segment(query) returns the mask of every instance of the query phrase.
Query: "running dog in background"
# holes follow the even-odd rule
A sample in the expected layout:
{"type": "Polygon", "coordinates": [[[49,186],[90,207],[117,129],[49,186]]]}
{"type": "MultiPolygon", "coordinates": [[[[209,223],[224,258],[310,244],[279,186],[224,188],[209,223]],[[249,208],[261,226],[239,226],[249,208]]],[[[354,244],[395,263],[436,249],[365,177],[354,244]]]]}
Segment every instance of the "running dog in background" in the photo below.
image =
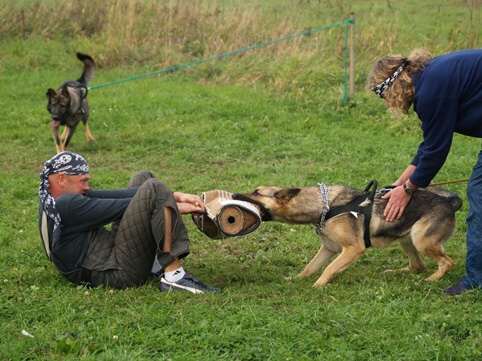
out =
{"type": "Polygon", "coordinates": [[[371,199],[367,192],[347,186],[339,185],[329,186],[319,185],[319,187],[285,188],[267,186],[258,188],[250,194],[233,194],[233,199],[249,201],[260,207],[263,220],[299,224],[314,224],[322,242],[321,249],[297,277],[307,277],[316,273],[337,254],[336,259],[328,265],[313,286],[320,287],[330,282],[334,276],[350,266],[371,246],[379,248],[385,247],[397,240],[409,259],[409,267],[403,270],[421,271],[425,269],[425,265],[420,256],[421,253],[437,262],[439,269],[425,280],[440,280],[455,264],[445,253],[443,243],[450,238],[456,227],[455,213],[462,205],[462,201],[458,195],[438,186],[432,186],[414,193],[402,217],[392,222],[386,222],[383,213],[387,201],[381,199],[381,192],[373,192],[371,199]],[[351,210],[345,206],[352,203],[354,199],[359,199],[351,210]],[[362,210],[366,208],[371,208],[371,216],[362,210]],[[370,217],[367,228],[364,220],[370,217]]]}
{"type": "Polygon", "coordinates": [[[90,112],[89,104],[86,98],[88,91],[87,86],[93,78],[95,74],[95,64],[93,59],[88,55],[77,53],[77,57],[84,65],[84,69],[80,78],[76,81],[68,80],[61,84],[60,88],[56,91],[49,89],[46,94],[48,101],[47,109],[52,116],[51,123],[51,127],[56,147],[57,153],[67,150],[69,144],[78,124],[82,121],[86,138],[89,143],[94,143],[95,140],[91,133],[87,123],[90,112]],[[64,130],[61,136],[59,134],[59,127],[64,125],[64,130]]]}

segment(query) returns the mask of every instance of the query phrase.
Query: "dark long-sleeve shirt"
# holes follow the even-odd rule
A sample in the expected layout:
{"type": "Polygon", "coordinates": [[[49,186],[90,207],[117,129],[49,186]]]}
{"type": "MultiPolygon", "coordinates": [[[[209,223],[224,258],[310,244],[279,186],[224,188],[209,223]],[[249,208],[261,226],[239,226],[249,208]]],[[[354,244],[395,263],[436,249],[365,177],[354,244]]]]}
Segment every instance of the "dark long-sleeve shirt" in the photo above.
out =
{"type": "MultiPolygon", "coordinates": [[[[137,191],[137,188],[126,188],[128,189],[99,191],[89,190],[84,195],[74,194],[64,194],[54,199],[61,218],[61,235],[56,248],[52,252],[52,257],[58,269],[63,273],[67,273],[80,268],[88,247],[88,238],[89,232],[121,219],[132,198],[137,191]]],[[[52,238],[53,223],[49,218],[48,223],[48,228],[49,238],[52,238]]],[[[39,226],[40,224],[42,210],[40,210],[39,219],[39,226]]]]}
{"type": "Polygon", "coordinates": [[[414,77],[413,82],[415,89],[413,107],[422,123],[423,139],[411,164],[415,165],[416,169],[410,178],[411,182],[419,187],[427,187],[445,162],[451,147],[454,132],[473,137],[482,138],[482,50],[464,50],[433,58],[423,71],[414,77]]]}

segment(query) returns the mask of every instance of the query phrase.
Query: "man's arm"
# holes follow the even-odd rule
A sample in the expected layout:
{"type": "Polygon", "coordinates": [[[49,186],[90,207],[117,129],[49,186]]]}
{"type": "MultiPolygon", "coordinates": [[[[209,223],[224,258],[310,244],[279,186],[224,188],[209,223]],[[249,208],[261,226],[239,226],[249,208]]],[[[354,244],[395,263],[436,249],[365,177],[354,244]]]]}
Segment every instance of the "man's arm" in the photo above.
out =
{"type": "Polygon", "coordinates": [[[62,221],[63,231],[72,232],[72,233],[89,231],[106,225],[116,220],[121,219],[132,198],[109,199],[93,198],[76,194],[66,194],[56,198],[56,204],[62,221]]]}
{"type": "Polygon", "coordinates": [[[124,188],[126,189],[110,190],[95,190],[89,189],[89,190],[85,192],[85,195],[91,198],[99,198],[116,199],[129,198],[133,198],[136,193],[138,189],[139,188],[124,188]]]}

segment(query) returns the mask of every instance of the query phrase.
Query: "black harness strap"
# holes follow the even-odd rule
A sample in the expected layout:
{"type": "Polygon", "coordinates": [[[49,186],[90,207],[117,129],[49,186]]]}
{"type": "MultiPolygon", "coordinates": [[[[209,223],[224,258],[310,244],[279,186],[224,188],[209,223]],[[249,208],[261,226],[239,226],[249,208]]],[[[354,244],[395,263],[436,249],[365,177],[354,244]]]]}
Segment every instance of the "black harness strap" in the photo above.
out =
{"type": "Polygon", "coordinates": [[[362,195],[354,199],[350,202],[343,206],[335,207],[330,209],[330,211],[326,214],[325,221],[340,214],[353,212],[365,215],[364,216],[364,239],[365,247],[368,248],[371,246],[370,234],[369,227],[373,208],[374,198],[378,184],[376,180],[371,180],[367,186],[364,190],[365,194],[362,195]],[[369,201],[368,204],[361,206],[362,202],[363,203],[367,201],[369,201]],[[373,187],[372,191],[370,193],[369,190],[373,187]]]}
{"type": "Polygon", "coordinates": [[[80,113],[85,114],[84,100],[85,100],[88,94],[89,90],[88,86],[82,85],[78,85],[78,82],[72,82],[74,81],[63,84],[67,86],[67,87],[74,88],[79,92],[80,99],[80,103],[78,109],[74,112],[76,113],[80,113]]]}
{"type": "Polygon", "coordinates": [[[88,94],[88,88],[85,86],[77,86],[76,88],[81,90],[79,90],[81,94],[81,99],[79,109],[76,111],[79,112],[79,111],[83,114],[87,113],[86,112],[84,106],[84,101],[86,98],[88,94]]]}

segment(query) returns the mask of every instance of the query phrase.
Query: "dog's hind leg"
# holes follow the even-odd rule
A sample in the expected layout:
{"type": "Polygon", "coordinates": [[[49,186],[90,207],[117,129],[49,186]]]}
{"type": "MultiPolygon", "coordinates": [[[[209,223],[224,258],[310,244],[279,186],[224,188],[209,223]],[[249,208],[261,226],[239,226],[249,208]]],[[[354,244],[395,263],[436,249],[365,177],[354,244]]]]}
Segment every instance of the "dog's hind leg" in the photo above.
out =
{"type": "Polygon", "coordinates": [[[86,120],[84,121],[83,122],[84,127],[84,131],[87,141],[90,143],[95,143],[95,140],[91,133],[86,120]]]}
{"type": "Polygon", "coordinates": [[[449,257],[444,254],[439,256],[436,260],[438,264],[438,270],[430,276],[425,279],[426,281],[430,281],[439,280],[448,272],[452,269],[454,265],[454,261],[449,257]]]}
{"type": "Polygon", "coordinates": [[[366,249],[364,246],[356,245],[352,245],[344,248],[338,257],[329,265],[326,268],[320,277],[313,285],[313,287],[321,287],[325,285],[331,281],[335,275],[343,271],[359,259],[361,255],[363,255],[366,249]]]}
{"type": "Polygon", "coordinates": [[[443,247],[439,240],[435,241],[435,242],[424,245],[425,246],[418,249],[426,256],[433,259],[437,262],[438,266],[437,271],[430,276],[424,279],[428,281],[439,280],[448,272],[453,268],[454,262],[451,258],[446,255],[443,247]]]}
{"type": "Polygon", "coordinates": [[[438,270],[430,276],[425,279],[426,281],[430,281],[439,280],[448,272],[452,269],[454,265],[454,261],[449,257],[443,253],[443,255],[440,255],[436,260],[438,264],[438,270]]]}
{"type": "Polygon", "coordinates": [[[318,252],[300,274],[297,275],[297,277],[308,277],[314,274],[320,270],[322,266],[332,259],[332,257],[337,253],[328,249],[326,246],[322,245],[318,252]]]}
{"type": "Polygon", "coordinates": [[[426,256],[435,260],[438,265],[437,271],[424,280],[430,281],[439,280],[454,266],[454,261],[445,254],[443,244],[452,234],[455,228],[455,218],[452,222],[446,220],[444,225],[437,225],[437,230],[426,228],[422,226],[424,232],[417,232],[413,226],[412,235],[413,243],[417,250],[426,256]]]}
{"type": "Polygon", "coordinates": [[[408,237],[401,240],[400,239],[400,243],[401,247],[409,259],[409,267],[402,270],[409,270],[418,272],[423,271],[426,267],[422,259],[421,258],[419,253],[413,244],[412,239],[408,237]]]}

